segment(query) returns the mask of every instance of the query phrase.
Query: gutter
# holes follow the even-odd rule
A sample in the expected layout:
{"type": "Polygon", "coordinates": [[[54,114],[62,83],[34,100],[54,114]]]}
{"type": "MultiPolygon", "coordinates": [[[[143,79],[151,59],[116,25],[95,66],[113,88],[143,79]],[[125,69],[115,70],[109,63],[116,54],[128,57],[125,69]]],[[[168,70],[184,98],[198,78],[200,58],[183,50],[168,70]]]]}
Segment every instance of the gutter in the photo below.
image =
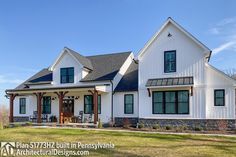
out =
{"type": "Polygon", "coordinates": [[[114,88],[113,90],[114,86],[113,88],[113,82],[114,81],[110,80],[112,86],[111,97],[111,116],[112,126],[114,121],[113,120],[114,117],[113,116],[113,99],[114,91],[113,93],[114,88]]]}
{"type": "Polygon", "coordinates": [[[212,54],[212,51],[210,51],[210,53],[208,57],[207,56],[208,59],[208,63],[210,60],[210,58],[212,54]]]}

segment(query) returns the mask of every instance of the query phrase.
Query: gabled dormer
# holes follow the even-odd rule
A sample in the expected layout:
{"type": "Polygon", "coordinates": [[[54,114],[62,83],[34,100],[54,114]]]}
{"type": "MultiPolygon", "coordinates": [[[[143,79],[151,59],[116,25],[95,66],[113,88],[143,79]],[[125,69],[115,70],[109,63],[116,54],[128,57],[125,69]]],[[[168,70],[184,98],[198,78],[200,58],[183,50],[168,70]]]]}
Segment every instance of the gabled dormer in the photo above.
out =
{"type": "Polygon", "coordinates": [[[61,85],[76,84],[80,82],[87,74],[93,70],[93,67],[91,61],[87,58],[66,47],[62,50],[62,51],[58,58],[56,60],[51,66],[49,69],[49,70],[53,72],[53,85],[61,85]]]}

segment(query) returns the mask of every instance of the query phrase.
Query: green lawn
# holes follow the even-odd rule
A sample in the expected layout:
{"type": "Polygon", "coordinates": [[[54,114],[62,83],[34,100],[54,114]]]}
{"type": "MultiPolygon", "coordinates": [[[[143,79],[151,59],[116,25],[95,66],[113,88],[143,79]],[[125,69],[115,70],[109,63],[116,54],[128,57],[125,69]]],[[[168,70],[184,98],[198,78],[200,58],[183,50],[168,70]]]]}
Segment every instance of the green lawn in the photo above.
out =
{"type": "Polygon", "coordinates": [[[236,137],[226,137],[191,135],[166,135],[160,134],[134,133],[117,132],[103,131],[91,131],[75,129],[59,129],[51,128],[53,129],[43,128],[35,128],[19,127],[17,128],[11,128],[0,130],[0,141],[17,141],[21,142],[40,141],[77,142],[87,143],[106,142],[113,142],[115,145],[115,149],[109,149],[93,151],[89,152],[91,156],[159,156],[172,157],[187,156],[185,157],[194,156],[198,157],[201,156],[220,156],[218,157],[227,156],[236,156],[236,137]]]}

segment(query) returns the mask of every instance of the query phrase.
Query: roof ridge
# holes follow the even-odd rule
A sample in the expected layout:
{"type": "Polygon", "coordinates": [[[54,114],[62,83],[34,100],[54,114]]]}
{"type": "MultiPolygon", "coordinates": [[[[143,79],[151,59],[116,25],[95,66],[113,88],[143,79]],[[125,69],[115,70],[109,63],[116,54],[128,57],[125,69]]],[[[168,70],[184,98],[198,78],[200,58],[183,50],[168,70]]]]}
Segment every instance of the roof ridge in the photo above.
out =
{"type": "Polygon", "coordinates": [[[104,54],[106,53],[102,54],[93,55],[85,56],[86,57],[91,57],[100,56],[113,55],[127,53],[132,53],[132,51],[126,51],[124,52],[118,52],[110,53],[104,54]]]}

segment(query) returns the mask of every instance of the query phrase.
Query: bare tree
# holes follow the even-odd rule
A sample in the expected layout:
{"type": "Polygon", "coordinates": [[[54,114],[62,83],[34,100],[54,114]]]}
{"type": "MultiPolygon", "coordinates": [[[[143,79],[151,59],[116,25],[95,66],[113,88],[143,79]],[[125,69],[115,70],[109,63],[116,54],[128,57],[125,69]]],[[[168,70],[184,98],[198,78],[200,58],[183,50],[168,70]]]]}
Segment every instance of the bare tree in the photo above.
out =
{"type": "Polygon", "coordinates": [[[231,77],[236,78],[236,69],[234,68],[230,68],[223,71],[223,72],[231,77]]]}
{"type": "Polygon", "coordinates": [[[9,112],[7,107],[5,105],[1,105],[0,108],[0,128],[1,130],[4,126],[8,125],[9,122],[8,113],[9,112]]]}

